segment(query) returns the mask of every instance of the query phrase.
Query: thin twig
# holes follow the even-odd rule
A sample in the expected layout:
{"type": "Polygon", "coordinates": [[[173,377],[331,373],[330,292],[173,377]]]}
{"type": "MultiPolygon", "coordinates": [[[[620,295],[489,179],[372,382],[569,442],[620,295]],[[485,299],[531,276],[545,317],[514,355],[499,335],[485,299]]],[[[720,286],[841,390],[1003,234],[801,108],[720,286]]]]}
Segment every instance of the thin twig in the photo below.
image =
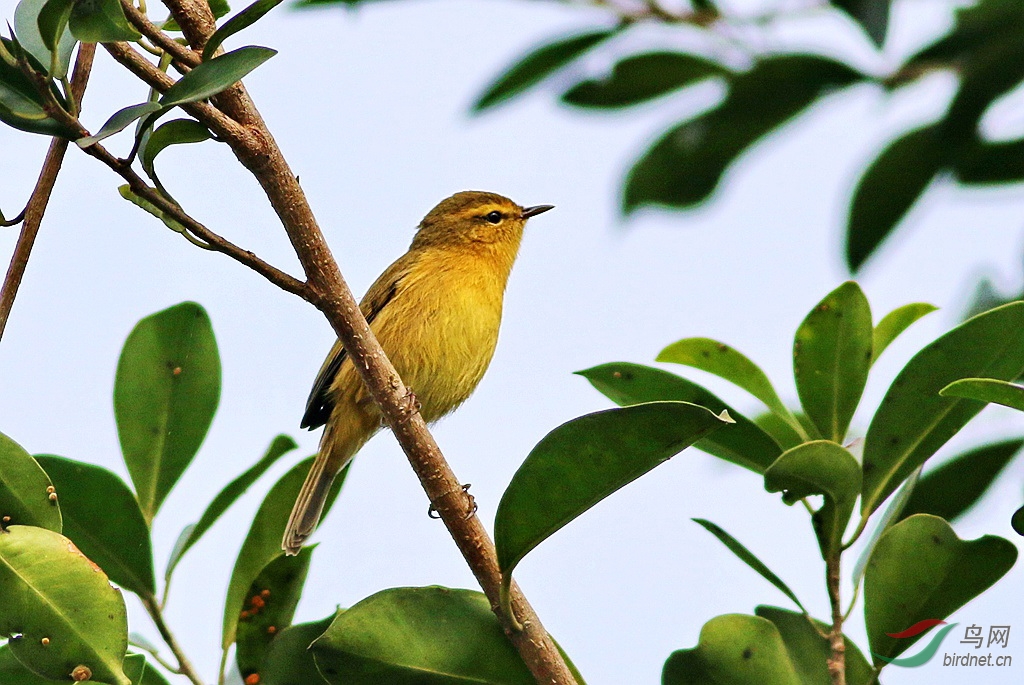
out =
{"type": "MultiPolygon", "coordinates": [[[[0,294],[0,338],[1,340],[27,266],[39,229],[69,142],[62,138],[53,138],[35,187],[23,213],[23,225],[0,294]]],[[[82,100],[91,70],[95,53],[95,44],[85,43],[80,46],[74,69],[69,95],[78,109],[82,100]]]]}
{"type": "Polygon", "coordinates": [[[195,685],[204,685],[202,680],[180,646],[164,620],[162,613],[154,596],[150,594],[144,594],[139,597],[165,642],[171,650],[178,662],[177,672],[186,677],[195,685]]]}
{"type": "Polygon", "coordinates": [[[190,67],[195,67],[202,62],[201,55],[190,48],[178,42],[151,22],[146,15],[140,11],[128,0],[121,0],[122,7],[129,22],[156,46],[168,53],[176,60],[190,67]]]}
{"type": "Polygon", "coordinates": [[[837,551],[830,551],[826,557],[826,581],[831,609],[832,623],[828,638],[830,645],[830,655],[827,661],[827,666],[832,685],[846,685],[845,668],[845,643],[843,633],[843,611],[841,601],[840,578],[840,565],[841,553],[837,551]]]}

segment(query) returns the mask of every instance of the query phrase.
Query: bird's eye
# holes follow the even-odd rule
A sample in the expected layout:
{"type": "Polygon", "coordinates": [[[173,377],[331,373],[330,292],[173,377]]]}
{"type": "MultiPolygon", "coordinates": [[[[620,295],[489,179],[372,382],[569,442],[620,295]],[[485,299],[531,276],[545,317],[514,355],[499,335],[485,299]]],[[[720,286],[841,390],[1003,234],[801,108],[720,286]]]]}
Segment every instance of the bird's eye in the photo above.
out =
{"type": "Polygon", "coordinates": [[[492,211],[485,216],[486,220],[492,224],[496,224],[500,223],[503,218],[501,212],[497,211],[492,211]]]}

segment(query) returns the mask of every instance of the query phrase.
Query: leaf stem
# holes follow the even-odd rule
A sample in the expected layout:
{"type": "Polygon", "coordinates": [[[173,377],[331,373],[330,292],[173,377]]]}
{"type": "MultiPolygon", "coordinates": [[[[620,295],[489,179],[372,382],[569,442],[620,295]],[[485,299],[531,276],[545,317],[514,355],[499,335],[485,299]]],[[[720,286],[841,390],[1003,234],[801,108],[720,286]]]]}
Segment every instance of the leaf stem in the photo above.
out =
{"type": "Polygon", "coordinates": [[[830,552],[826,558],[826,580],[831,609],[832,625],[828,636],[831,652],[827,662],[828,669],[832,685],[846,685],[845,668],[845,644],[842,630],[844,618],[841,605],[840,572],[840,564],[841,554],[837,552],[830,552]]]}
{"type": "Polygon", "coordinates": [[[155,596],[147,593],[138,595],[158,630],[162,638],[174,655],[178,663],[177,672],[185,676],[195,685],[204,685],[202,680],[174,637],[165,621],[157,600],[155,596]]]}

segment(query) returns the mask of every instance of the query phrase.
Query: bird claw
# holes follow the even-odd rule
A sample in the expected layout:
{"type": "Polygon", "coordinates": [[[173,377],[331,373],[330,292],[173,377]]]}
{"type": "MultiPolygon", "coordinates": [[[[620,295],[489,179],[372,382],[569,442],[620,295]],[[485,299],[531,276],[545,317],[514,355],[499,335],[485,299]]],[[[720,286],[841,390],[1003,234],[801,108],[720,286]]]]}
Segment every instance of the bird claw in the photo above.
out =
{"type": "MultiPolygon", "coordinates": [[[[479,508],[474,496],[468,492],[472,484],[468,484],[461,485],[461,489],[468,499],[469,505],[463,519],[467,520],[473,517],[477,512],[479,508]]],[[[432,519],[440,519],[441,517],[433,503],[428,508],[428,517],[432,519]]]]}
{"type": "Polygon", "coordinates": [[[402,406],[401,409],[407,419],[421,410],[422,406],[420,402],[412,389],[407,387],[405,395],[400,402],[402,406]]]}

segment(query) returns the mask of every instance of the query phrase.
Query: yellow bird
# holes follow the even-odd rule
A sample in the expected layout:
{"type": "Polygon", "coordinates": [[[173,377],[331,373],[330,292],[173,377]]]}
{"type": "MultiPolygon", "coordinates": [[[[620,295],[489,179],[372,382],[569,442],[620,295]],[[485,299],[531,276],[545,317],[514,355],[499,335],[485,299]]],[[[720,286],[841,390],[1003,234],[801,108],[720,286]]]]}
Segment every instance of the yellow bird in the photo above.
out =
{"type": "MultiPolygon", "coordinates": [[[[525,208],[498,194],[465,190],[442,201],[424,217],[408,251],[379,276],[359,305],[371,328],[405,384],[415,392],[424,421],[434,422],[463,403],[478,385],[491,360],[497,342],[506,285],[528,219],[553,208],[550,204],[525,208]]],[[[281,546],[288,555],[296,555],[319,521],[332,482],[362,446],[382,427],[382,416],[340,343],[335,343],[316,377],[300,427],[312,429],[325,425],[318,454],[295,503],[281,546]]]]}

